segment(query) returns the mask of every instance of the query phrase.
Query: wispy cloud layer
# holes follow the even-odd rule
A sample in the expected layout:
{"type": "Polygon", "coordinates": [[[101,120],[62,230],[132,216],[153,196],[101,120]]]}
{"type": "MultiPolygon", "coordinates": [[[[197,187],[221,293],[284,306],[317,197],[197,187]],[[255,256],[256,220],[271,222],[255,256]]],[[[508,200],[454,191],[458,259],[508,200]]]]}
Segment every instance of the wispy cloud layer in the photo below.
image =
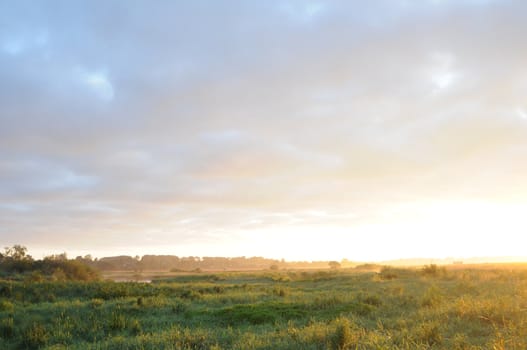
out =
{"type": "MultiPolygon", "coordinates": [[[[129,250],[201,255],[276,255],[277,249],[252,243],[268,238],[302,242],[302,231],[314,242],[335,239],[348,249],[317,251],[317,243],[304,246],[294,257],[380,258],[399,254],[355,247],[352,242],[370,243],[401,237],[402,255],[458,255],[458,250],[425,251],[417,233],[407,234],[403,230],[422,230],[406,218],[426,210],[430,226],[444,220],[462,220],[449,211],[446,218],[434,212],[439,202],[482,210],[482,203],[499,203],[501,210],[527,205],[527,117],[527,50],[525,13],[527,6],[523,1],[274,1],[258,2],[230,1],[132,3],[123,1],[56,2],[8,1],[0,4],[0,222],[0,244],[23,243],[40,249],[101,252],[129,250]]],[[[476,247],[467,255],[488,253],[476,247]]],[[[492,239],[483,238],[483,247],[492,246],[492,239]]],[[[510,223],[519,211],[511,210],[510,223]]],[[[466,221],[478,215],[467,213],[466,221]]]]}

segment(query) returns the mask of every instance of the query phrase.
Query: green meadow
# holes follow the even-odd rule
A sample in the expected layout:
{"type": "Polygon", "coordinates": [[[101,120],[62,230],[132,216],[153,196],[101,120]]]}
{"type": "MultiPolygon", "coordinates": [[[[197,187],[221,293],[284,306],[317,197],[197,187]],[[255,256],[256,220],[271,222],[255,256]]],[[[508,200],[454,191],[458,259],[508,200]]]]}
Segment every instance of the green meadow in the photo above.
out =
{"type": "Polygon", "coordinates": [[[270,271],[238,273],[233,272],[184,274],[167,279],[155,280],[151,283],[96,281],[85,282],[59,281],[4,280],[0,282],[0,349],[527,349],[527,268],[470,268],[446,269],[431,265],[421,269],[400,269],[385,267],[378,271],[354,269],[307,271],[270,271]]]}

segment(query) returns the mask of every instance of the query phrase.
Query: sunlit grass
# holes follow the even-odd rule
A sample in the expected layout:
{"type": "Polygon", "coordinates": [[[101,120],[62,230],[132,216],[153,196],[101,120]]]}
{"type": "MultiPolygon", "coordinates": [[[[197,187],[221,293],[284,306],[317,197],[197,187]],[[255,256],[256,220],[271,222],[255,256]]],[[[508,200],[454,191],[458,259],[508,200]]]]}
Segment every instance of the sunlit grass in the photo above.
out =
{"type": "Polygon", "coordinates": [[[33,283],[6,281],[0,282],[0,348],[96,349],[389,349],[527,349],[527,273],[523,270],[445,269],[429,266],[422,269],[405,269],[385,268],[377,272],[358,272],[354,269],[335,271],[279,271],[248,273],[199,274],[157,281],[151,284],[102,282],[43,282],[33,283]]]}

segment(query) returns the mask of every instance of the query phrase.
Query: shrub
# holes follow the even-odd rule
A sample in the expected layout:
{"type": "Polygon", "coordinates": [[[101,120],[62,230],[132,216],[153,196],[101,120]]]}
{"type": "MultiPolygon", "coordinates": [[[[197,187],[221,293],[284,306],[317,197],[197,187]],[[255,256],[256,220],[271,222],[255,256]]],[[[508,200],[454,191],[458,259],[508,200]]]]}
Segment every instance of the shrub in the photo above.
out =
{"type": "Polygon", "coordinates": [[[419,339],[424,343],[430,346],[436,345],[437,344],[441,344],[442,340],[442,337],[438,323],[430,321],[422,324],[418,331],[419,339]]]}
{"type": "Polygon", "coordinates": [[[177,304],[172,307],[172,311],[177,314],[181,314],[186,312],[188,310],[188,306],[186,304],[179,302],[177,304]]]}
{"type": "Polygon", "coordinates": [[[32,271],[31,274],[27,275],[24,280],[28,283],[41,282],[42,282],[46,279],[45,278],[41,271],[32,271]]]}
{"type": "Polygon", "coordinates": [[[231,325],[243,324],[246,323],[254,325],[269,323],[273,323],[280,319],[288,320],[301,318],[305,316],[307,312],[302,305],[282,303],[262,303],[258,304],[241,304],[219,310],[215,314],[221,321],[231,325]]]}
{"type": "Polygon", "coordinates": [[[202,296],[200,293],[194,290],[186,290],[182,292],[181,297],[185,299],[196,300],[196,299],[200,299],[202,296]]]}
{"type": "Polygon", "coordinates": [[[14,306],[13,303],[7,300],[0,300],[0,312],[4,311],[7,312],[11,312],[14,310],[14,306]]]}
{"type": "Polygon", "coordinates": [[[357,270],[366,271],[378,271],[382,269],[383,268],[379,265],[378,264],[366,263],[367,264],[362,264],[355,266],[356,271],[357,270]]]}
{"type": "Polygon", "coordinates": [[[422,269],[421,271],[423,275],[435,277],[443,275],[442,276],[446,275],[446,269],[443,265],[443,267],[439,267],[435,264],[431,264],[429,265],[425,265],[422,269]]]}
{"type": "Polygon", "coordinates": [[[355,344],[356,344],[358,340],[355,333],[353,331],[350,321],[346,318],[340,318],[335,321],[336,327],[333,340],[333,345],[334,349],[342,350],[351,348],[355,344]]]}
{"type": "Polygon", "coordinates": [[[421,305],[425,307],[434,307],[438,306],[441,302],[442,300],[442,296],[440,290],[435,286],[431,286],[425,293],[422,300],[421,305]]]}
{"type": "Polygon", "coordinates": [[[350,305],[350,311],[354,314],[361,316],[366,316],[370,314],[374,309],[374,306],[361,302],[355,302],[350,305]]]}
{"type": "Polygon", "coordinates": [[[286,288],[279,286],[275,286],[273,289],[273,294],[280,297],[284,297],[288,295],[289,294],[289,290],[286,288]]]}
{"type": "Polygon", "coordinates": [[[236,306],[219,311],[217,314],[231,325],[247,323],[255,325],[267,323],[271,323],[275,322],[276,318],[276,314],[271,310],[259,306],[251,305],[236,305],[236,306]]]}
{"type": "Polygon", "coordinates": [[[142,331],[142,329],[140,321],[137,319],[132,319],[130,322],[129,327],[133,334],[137,335],[141,333],[142,331]]]}
{"type": "Polygon", "coordinates": [[[38,348],[46,344],[49,338],[49,334],[44,326],[39,323],[33,323],[24,333],[24,342],[27,347],[32,348],[38,348]]]}
{"type": "Polygon", "coordinates": [[[336,270],[334,269],[338,269],[342,266],[341,265],[339,262],[335,261],[330,261],[328,264],[331,269],[336,270]]]}
{"type": "Polygon", "coordinates": [[[360,297],[360,300],[362,303],[373,306],[381,306],[383,302],[382,303],[382,299],[379,296],[375,295],[368,295],[360,297]]]}
{"type": "Polygon", "coordinates": [[[173,338],[174,348],[179,349],[194,349],[198,350],[205,349],[211,349],[213,346],[217,346],[216,342],[209,330],[201,328],[196,328],[192,329],[186,328],[182,330],[175,328],[171,333],[171,337],[173,338]]]}
{"type": "Polygon", "coordinates": [[[221,294],[225,292],[225,290],[223,286],[214,286],[213,289],[214,293],[219,294],[221,294]]]}
{"type": "Polygon", "coordinates": [[[1,286],[0,284],[0,296],[5,297],[11,297],[13,294],[13,284],[11,283],[7,283],[3,284],[3,282],[1,286]]]}
{"type": "Polygon", "coordinates": [[[5,318],[0,321],[0,335],[4,338],[8,339],[14,336],[14,322],[13,317],[10,316],[5,318]]]}
{"type": "Polygon", "coordinates": [[[456,333],[453,338],[453,350],[466,350],[470,349],[470,344],[468,343],[466,335],[461,333],[456,333]]]}
{"type": "Polygon", "coordinates": [[[110,319],[109,328],[112,330],[122,330],[126,328],[126,320],[125,316],[118,312],[113,312],[110,319]]]}
{"type": "Polygon", "coordinates": [[[63,281],[67,280],[67,277],[63,269],[59,267],[55,269],[51,276],[52,280],[55,281],[63,281]]]}
{"type": "Polygon", "coordinates": [[[95,298],[91,300],[91,305],[94,309],[95,308],[102,306],[104,304],[104,300],[99,298],[95,298]]]}
{"type": "Polygon", "coordinates": [[[396,269],[393,268],[388,266],[386,266],[382,268],[379,274],[380,278],[384,280],[391,280],[397,278],[397,273],[396,269]]]}

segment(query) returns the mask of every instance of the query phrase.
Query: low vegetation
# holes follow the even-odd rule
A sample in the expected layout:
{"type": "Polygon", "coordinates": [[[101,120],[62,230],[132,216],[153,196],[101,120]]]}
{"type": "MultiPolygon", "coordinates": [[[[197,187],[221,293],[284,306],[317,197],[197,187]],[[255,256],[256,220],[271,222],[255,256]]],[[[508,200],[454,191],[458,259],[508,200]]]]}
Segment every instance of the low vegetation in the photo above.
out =
{"type": "Polygon", "coordinates": [[[0,278],[12,280],[18,280],[23,279],[27,282],[40,282],[48,280],[57,281],[76,280],[91,281],[99,279],[99,274],[97,270],[78,260],[68,260],[66,254],[55,255],[49,256],[41,260],[34,260],[31,256],[27,254],[27,248],[20,245],[5,248],[4,252],[0,254],[0,278]]]}
{"type": "Polygon", "coordinates": [[[313,271],[288,271],[272,269],[259,272],[186,273],[167,279],[155,280],[151,283],[120,283],[108,281],[82,281],[43,279],[0,280],[0,349],[354,349],[527,349],[527,269],[485,269],[466,266],[454,269],[426,266],[422,269],[380,268],[376,270],[344,268],[313,271]]]}

